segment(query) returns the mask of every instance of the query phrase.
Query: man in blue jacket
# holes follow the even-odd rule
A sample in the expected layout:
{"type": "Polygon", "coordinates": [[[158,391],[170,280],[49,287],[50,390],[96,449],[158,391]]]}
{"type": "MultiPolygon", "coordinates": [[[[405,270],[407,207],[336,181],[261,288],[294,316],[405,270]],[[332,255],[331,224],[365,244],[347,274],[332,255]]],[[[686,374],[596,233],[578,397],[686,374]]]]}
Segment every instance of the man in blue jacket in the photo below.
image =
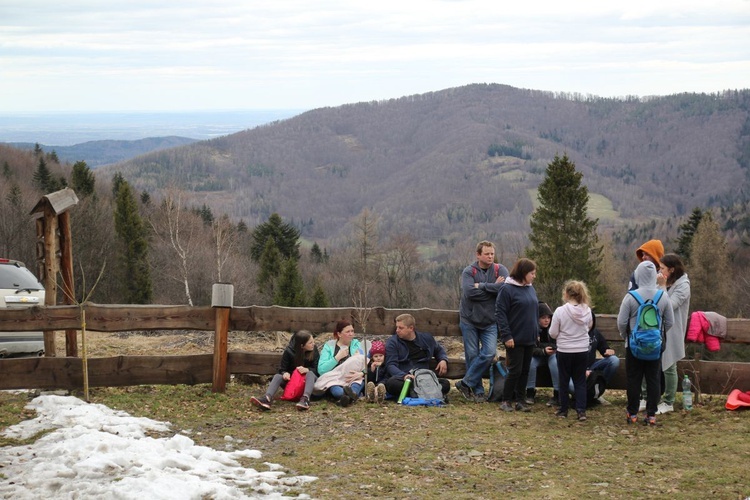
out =
{"type": "MultiPolygon", "coordinates": [[[[387,392],[397,399],[400,394],[406,379],[413,379],[413,375],[409,372],[414,369],[430,369],[430,363],[433,358],[438,362],[435,371],[438,376],[444,376],[448,370],[448,358],[444,349],[431,334],[415,331],[415,319],[409,314],[402,314],[396,317],[396,332],[386,341],[386,369],[389,377],[385,384],[387,392]]],[[[444,395],[450,391],[450,382],[446,379],[439,378],[441,389],[444,395]]]]}
{"type": "Polygon", "coordinates": [[[464,269],[461,278],[462,296],[459,309],[460,325],[464,346],[466,372],[462,380],[455,382],[456,389],[467,399],[474,399],[477,403],[486,401],[482,378],[488,371],[496,355],[498,332],[495,317],[495,304],[498,293],[509,273],[505,266],[495,263],[495,245],[488,241],[480,241],[476,249],[477,261],[464,269]]]}

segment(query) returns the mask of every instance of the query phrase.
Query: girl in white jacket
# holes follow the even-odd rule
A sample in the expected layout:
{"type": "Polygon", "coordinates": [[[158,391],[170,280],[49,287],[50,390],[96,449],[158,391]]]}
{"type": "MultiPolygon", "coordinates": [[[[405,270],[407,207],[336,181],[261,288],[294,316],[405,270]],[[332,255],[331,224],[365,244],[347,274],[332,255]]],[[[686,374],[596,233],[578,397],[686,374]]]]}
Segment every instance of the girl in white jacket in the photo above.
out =
{"type": "MultiPolygon", "coordinates": [[[[576,408],[579,421],[586,421],[586,369],[588,361],[589,339],[588,333],[592,325],[593,321],[590,305],[590,295],[586,283],[571,280],[565,283],[562,297],[564,305],[555,309],[549,331],[550,337],[557,339],[557,356],[560,388],[567,388],[572,377],[573,382],[576,408]]],[[[560,408],[555,414],[566,419],[570,403],[568,391],[560,390],[560,408]]]]}

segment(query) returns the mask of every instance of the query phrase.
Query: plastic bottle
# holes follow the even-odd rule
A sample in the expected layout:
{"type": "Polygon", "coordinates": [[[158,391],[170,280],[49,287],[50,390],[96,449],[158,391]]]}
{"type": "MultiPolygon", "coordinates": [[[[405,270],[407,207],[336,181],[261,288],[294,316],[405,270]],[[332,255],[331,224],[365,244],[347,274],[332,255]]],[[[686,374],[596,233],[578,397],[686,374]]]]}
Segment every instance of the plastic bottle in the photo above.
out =
{"type": "Polygon", "coordinates": [[[412,379],[409,378],[404,381],[404,384],[401,392],[399,397],[397,401],[399,404],[402,403],[403,399],[407,396],[412,382],[412,379]]]}
{"type": "Polygon", "coordinates": [[[685,374],[682,382],[683,402],[683,408],[688,411],[692,410],[692,406],[693,404],[692,399],[691,382],[687,374],[685,374]]]}

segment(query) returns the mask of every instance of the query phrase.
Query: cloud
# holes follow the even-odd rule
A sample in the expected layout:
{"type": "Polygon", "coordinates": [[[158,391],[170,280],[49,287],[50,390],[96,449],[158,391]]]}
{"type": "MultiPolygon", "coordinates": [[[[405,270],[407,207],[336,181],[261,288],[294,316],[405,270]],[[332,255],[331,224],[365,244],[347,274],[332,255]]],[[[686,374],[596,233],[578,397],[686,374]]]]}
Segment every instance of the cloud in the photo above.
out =
{"type": "Polygon", "coordinates": [[[711,5],[697,1],[559,2],[533,0],[515,4],[483,0],[351,2],[324,0],[320,2],[140,1],[114,4],[89,1],[56,3],[10,0],[0,7],[0,90],[0,105],[4,110],[51,109],[165,109],[258,108],[308,108],[407,95],[476,82],[494,82],[529,88],[611,95],[660,94],[688,91],[717,91],[745,86],[750,79],[750,4],[745,0],[730,0],[711,5]],[[630,70],[635,77],[622,79],[630,70]],[[657,64],[659,71],[648,73],[657,64]]]}

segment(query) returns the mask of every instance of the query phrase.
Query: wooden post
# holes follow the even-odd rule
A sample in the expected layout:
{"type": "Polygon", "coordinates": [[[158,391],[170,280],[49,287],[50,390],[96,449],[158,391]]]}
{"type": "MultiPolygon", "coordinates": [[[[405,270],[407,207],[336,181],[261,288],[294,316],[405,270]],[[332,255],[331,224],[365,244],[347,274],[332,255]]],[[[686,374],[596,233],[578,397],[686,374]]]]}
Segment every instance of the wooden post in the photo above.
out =
{"type": "MultiPolygon", "coordinates": [[[[76,303],[75,296],[75,289],[73,273],[72,238],[69,212],[65,211],[59,215],[58,220],[60,231],[60,270],[63,286],[63,302],[67,305],[72,305],[76,303]]],[[[78,357],[77,330],[70,330],[65,330],[66,346],[66,356],[71,357],[78,357]]]]}
{"type": "Polygon", "coordinates": [[[227,367],[228,335],[230,312],[233,305],[233,285],[224,283],[215,283],[212,288],[212,307],[215,308],[215,332],[213,366],[213,382],[212,393],[225,392],[227,377],[227,367]]]}
{"type": "MultiPolygon", "coordinates": [[[[52,212],[46,212],[44,215],[44,270],[45,306],[56,306],[57,284],[56,278],[58,270],[57,245],[58,240],[57,236],[58,224],[57,215],[52,212]]],[[[43,332],[44,338],[45,356],[50,357],[56,357],[55,330],[47,330],[43,332]]]]}

